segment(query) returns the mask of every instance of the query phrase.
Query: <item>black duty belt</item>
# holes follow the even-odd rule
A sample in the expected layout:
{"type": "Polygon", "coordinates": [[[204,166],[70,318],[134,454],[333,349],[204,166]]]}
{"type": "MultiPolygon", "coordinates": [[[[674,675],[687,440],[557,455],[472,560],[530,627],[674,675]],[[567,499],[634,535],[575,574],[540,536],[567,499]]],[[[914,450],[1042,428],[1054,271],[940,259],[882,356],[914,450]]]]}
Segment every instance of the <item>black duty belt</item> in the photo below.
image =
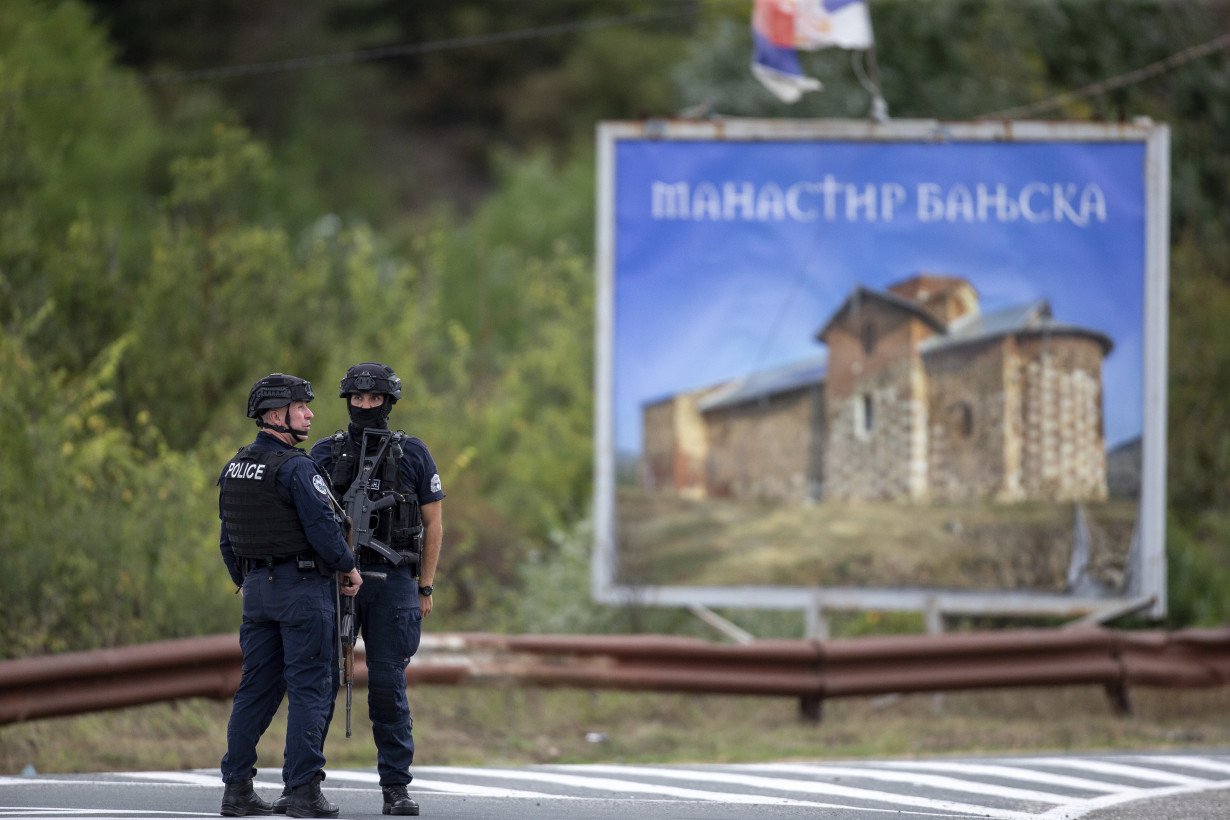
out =
{"type": "Polygon", "coordinates": [[[245,557],[238,558],[244,575],[256,569],[267,568],[286,563],[296,563],[299,571],[315,571],[318,566],[315,554],[297,554],[295,555],[255,558],[245,557]]]}

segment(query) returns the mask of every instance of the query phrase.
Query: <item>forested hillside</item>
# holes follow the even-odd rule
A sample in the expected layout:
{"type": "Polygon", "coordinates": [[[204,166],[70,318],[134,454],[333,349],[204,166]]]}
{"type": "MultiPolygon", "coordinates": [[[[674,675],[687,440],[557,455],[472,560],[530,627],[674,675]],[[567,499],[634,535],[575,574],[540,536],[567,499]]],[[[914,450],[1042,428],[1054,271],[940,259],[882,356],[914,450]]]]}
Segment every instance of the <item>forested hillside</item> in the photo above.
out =
{"type": "MultiPolygon", "coordinates": [[[[584,536],[591,486],[594,125],[602,119],[666,116],[698,103],[729,116],[863,117],[870,105],[845,51],[820,52],[803,58],[827,88],[792,107],[777,102],[748,74],[750,3],[739,0],[634,0],[254,2],[11,0],[0,5],[0,417],[6,422],[0,462],[0,591],[10,603],[0,657],[227,631],[237,623],[238,602],[217,557],[216,471],[253,433],[243,405],[252,380],[275,369],[303,375],[317,387],[315,431],[337,430],[346,419],[335,385],[348,364],[370,358],[392,363],[406,384],[392,421],[430,443],[448,491],[437,629],[600,629],[612,616],[589,609],[584,536]]],[[[1230,194],[1230,56],[1223,46],[1089,97],[1070,97],[1038,117],[1109,120],[1146,115],[1173,126],[1169,479],[1172,625],[1222,623],[1230,618],[1230,251],[1225,213],[1230,194]]],[[[893,117],[971,118],[1055,96],[1162,60],[1230,31],[1230,2],[872,0],[883,93],[893,117]]]]}

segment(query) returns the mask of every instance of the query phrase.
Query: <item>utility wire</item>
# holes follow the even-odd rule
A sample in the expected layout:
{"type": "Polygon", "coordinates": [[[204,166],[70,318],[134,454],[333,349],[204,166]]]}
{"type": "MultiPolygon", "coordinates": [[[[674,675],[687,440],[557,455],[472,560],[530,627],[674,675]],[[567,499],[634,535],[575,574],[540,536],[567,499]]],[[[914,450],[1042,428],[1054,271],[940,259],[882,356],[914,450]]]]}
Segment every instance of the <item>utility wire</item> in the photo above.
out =
{"type": "Polygon", "coordinates": [[[1132,71],[1093,83],[1074,90],[1062,93],[1041,101],[1005,109],[979,116],[974,119],[1006,119],[1030,115],[1055,108],[1074,101],[1095,96],[1158,76],[1192,61],[1226,49],[1230,46],[1230,33],[1225,33],[1209,41],[1188,47],[1165,58],[1132,71]]]}
{"type": "MultiPolygon", "coordinates": [[[[533,39],[679,18],[693,15],[692,8],[670,10],[570,22],[509,31],[463,36],[432,41],[273,61],[135,76],[98,82],[10,91],[6,96],[34,96],[58,93],[80,93],[107,87],[134,85],[154,86],[261,75],[367,62],[533,39]]],[[[1225,33],[1209,41],[1189,47],[1141,68],[1036,102],[1004,109],[977,116],[975,120],[998,119],[1028,116],[1156,77],[1187,63],[1230,47],[1230,33],[1225,33]]]]}
{"type": "Polygon", "coordinates": [[[288,72],[323,67],[353,64],[460,49],[523,41],[556,35],[577,33],[607,28],[674,19],[693,15],[692,9],[676,9],[668,11],[648,12],[626,16],[597,18],[509,31],[462,36],[432,41],[273,61],[160,73],[52,88],[25,89],[22,93],[27,96],[55,93],[76,93],[112,86],[135,85],[166,85],[288,72]]]}

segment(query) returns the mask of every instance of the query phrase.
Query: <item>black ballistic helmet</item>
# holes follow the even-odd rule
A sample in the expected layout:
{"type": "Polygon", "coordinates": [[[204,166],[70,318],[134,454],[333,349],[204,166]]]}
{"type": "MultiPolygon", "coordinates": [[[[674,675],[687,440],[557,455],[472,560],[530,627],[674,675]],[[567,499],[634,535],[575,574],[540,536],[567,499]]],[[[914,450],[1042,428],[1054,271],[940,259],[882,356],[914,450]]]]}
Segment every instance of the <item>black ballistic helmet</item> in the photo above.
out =
{"type": "Polygon", "coordinates": [[[394,404],[401,397],[401,381],[390,366],[374,362],[365,362],[350,367],[340,383],[340,397],[347,398],[354,393],[370,393],[387,395],[394,404]]]}
{"type": "Polygon", "coordinates": [[[263,377],[254,384],[249,393],[247,409],[247,418],[257,419],[267,410],[285,407],[296,401],[311,402],[314,397],[310,382],[296,376],[278,373],[274,373],[263,377]]]}

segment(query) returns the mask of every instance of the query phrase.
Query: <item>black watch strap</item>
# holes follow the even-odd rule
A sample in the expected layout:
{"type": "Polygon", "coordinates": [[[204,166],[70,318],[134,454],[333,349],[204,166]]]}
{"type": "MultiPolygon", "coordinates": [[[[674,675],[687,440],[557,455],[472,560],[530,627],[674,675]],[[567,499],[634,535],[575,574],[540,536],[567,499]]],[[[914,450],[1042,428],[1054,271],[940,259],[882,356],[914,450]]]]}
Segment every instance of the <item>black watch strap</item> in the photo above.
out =
{"type": "Polygon", "coordinates": [[[433,593],[433,585],[426,585],[424,586],[419,586],[418,591],[420,595],[426,597],[430,597],[433,593]]]}

